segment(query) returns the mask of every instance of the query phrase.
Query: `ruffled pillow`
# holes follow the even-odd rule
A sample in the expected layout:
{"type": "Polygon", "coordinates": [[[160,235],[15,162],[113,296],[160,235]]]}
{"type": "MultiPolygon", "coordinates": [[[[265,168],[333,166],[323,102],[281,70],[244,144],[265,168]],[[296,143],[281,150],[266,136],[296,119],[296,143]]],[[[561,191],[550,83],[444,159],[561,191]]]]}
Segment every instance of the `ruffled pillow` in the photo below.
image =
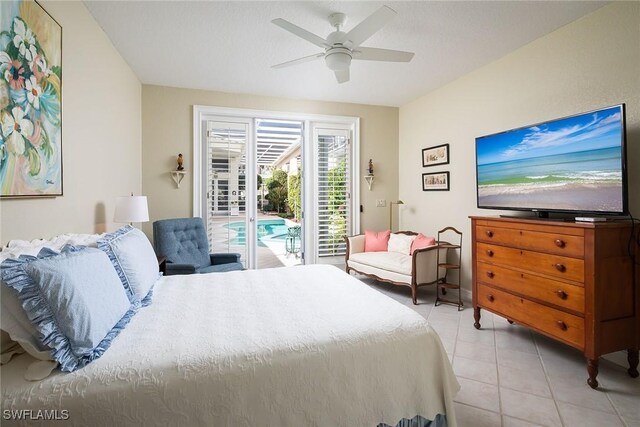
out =
{"type": "Polygon", "coordinates": [[[68,233],[53,237],[49,240],[41,239],[35,239],[30,241],[15,239],[10,241],[7,245],[0,253],[0,262],[9,258],[16,258],[22,255],[30,255],[35,256],[45,247],[59,252],[64,246],[68,244],[76,246],[80,246],[97,247],[97,241],[105,234],[78,234],[68,233]]]}
{"type": "Polygon", "coordinates": [[[128,323],[139,307],[139,302],[130,303],[116,272],[105,254],[97,249],[66,245],[60,253],[44,248],[37,257],[24,255],[17,259],[6,259],[0,266],[2,281],[16,292],[24,310],[37,332],[41,346],[50,348],[53,359],[59,363],[63,371],[74,371],[100,357],[109,347],[112,341],[128,323]]]}
{"type": "MultiPolygon", "coordinates": [[[[38,333],[27,316],[16,293],[0,280],[0,328],[9,334],[10,338],[19,344],[25,351],[38,360],[52,360],[50,348],[43,346],[38,338],[38,333]]],[[[0,262],[11,258],[16,259],[23,255],[37,256],[43,248],[48,248],[59,252],[66,244],[96,247],[97,241],[104,234],[78,234],[68,233],[53,237],[49,240],[43,239],[35,239],[30,241],[16,239],[12,240],[0,252],[0,262]]]]}
{"type": "Polygon", "coordinates": [[[365,252],[386,252],[391,231],[389,230],[378,232],[365,230],[365,252]]]}

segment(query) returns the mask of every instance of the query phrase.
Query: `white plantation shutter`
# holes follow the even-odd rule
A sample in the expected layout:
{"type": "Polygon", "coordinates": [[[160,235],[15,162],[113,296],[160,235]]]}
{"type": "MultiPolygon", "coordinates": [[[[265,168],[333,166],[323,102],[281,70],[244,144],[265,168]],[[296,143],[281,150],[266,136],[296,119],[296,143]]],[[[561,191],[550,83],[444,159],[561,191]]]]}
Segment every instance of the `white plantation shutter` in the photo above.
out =
{"type": "Polygon", "coordinates": [[[207,146],[206,179],[207,203],[206,207],[207,219],[207,230],[211,252],[240,252],[242,262],[246,259],[245,235],[235,239],[236,232],[224,224],[245,221],[246,201],[246,150],[249,126],[245,123],[219,121],[209,120],[207,124],[207,132],[206,136],[207,146]]]}
{"type": "Polygon", "coordinates": [[[351,234],[351,211],[352,207],[351,192],[351,166],[349,132],[344,130],[324,129],[317,129],[317,190],[317,253],[318,257],[340,256],[345,254],[346,250],[345,237],[351,234]]]}

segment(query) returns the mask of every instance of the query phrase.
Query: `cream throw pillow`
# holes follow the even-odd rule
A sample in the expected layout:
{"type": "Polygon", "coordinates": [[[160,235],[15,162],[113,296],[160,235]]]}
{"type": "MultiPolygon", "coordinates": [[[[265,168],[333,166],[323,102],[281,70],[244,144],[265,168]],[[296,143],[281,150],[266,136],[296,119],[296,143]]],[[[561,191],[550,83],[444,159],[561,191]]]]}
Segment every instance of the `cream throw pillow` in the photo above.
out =
{"type": "Polygon", "coordinates": [[[388,244],[388,252],[396,252],[404,254],[409,256],[410,252],[411,246],[416,236],[410,235],[399,234],[391,233],[388,244]]]}

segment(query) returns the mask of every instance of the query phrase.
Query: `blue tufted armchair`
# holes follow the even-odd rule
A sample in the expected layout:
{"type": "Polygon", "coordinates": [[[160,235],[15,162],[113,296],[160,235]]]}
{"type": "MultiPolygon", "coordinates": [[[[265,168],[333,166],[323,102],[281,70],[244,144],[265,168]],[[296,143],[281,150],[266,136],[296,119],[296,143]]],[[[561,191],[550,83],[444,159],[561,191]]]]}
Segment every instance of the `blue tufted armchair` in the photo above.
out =
{"type": "Polygon", "coordinates": [[[199,218],[180,218],[174,219],[157,220],[153,224],[154,248],[157,255],[167,257],[166,267],[167,275],[220,272],[236,270],[243,270],[243,266],[239,261],[241,255],[234,253],[209,254],[209,246],[203,220],[199,218]]]}

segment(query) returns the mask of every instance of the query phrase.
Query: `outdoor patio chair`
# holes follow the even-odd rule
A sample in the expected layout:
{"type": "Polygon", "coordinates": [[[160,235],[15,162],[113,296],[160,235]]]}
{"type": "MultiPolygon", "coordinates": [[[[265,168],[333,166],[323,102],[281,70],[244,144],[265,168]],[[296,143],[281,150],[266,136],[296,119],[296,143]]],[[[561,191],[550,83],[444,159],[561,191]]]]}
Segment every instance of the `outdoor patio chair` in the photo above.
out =
{"type": "Polygon", "coordinates": [[[286,254],[293,254],[297,256],[300,250],[300,243],[301,227],[299,226],[288,227],[287,236],[285,242],[285,246],[286,254]],[[296,245],[296,239],[299,242],[296,245]]]}
{"type": "Polygon", "coordinates": [[[222,272],[244,269],[240,261],[240,254],[234,253],[222,253],[210,254],[208,240],[203,220],[199,218],[179,218],[154,221],[153,226],[154,248],[157,256],[166,256],[166,267],[167,275],[222,272]]]}

